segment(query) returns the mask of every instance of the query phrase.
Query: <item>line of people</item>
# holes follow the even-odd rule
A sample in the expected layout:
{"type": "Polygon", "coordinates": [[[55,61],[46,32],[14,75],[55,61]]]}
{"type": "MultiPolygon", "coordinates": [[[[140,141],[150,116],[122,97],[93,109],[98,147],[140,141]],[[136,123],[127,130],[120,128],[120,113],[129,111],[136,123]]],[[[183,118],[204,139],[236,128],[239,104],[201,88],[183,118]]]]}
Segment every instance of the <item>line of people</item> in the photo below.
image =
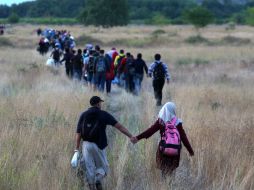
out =
{"type": "Polygon", "coordinates": [[[66,75],[71,78],[81,81],[88,85],[94,90],[98,90],[104,93],[106,85],[106,93],[111,93],[111,85],[115,84],[120,87],[125,89],[126,91],[134,94],[139,95],[141,90],[141,86],[145,73],[148,78],[149,77],[153,78],[153,83],[154,93],[156,100],[156,105],[159,106],[161,105],[162,97],[162,90],[166,80],[169,84],[170,75],[166,64],[161,61],[161,55],[156,53],[154,57],[154,61],[148,69],[145,61],[143,59],[141,53],[138,53],[136,59],[132,54],[127,51],[126,55],[124,50],[119,50],[119,54],[115,48],[113,48],[106,52],[97,45],[93,49],[93,45],[87,44],[85,50],[78,49],[76,54],[76,51],[72,49],[67,48],[61,61],[58,53],[55,59],[55,49],[52,53],[54,59],[61,64],[65,62],[66,75]]]}
{"type": "Polygon", "coordinates": [[[67,48],[74,49],[76,45],[74,38],[70,33],[65,30],[60,30],[62,31],[51,29],[46,29],[42,31],[39,27],[39,29],[37,29],[37,35],[41,37],[38,44],[37,51],[42,55],[46,54],[50,49],[54,49],[60,52],[67,48]]]}

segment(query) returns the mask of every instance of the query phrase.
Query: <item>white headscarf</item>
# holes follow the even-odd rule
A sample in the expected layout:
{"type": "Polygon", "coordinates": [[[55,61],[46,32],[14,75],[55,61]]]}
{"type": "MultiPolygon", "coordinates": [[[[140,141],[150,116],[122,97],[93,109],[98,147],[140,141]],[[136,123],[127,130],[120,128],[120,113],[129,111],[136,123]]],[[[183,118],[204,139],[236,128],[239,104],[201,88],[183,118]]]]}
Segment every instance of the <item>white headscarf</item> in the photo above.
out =
{"type": "MultiPolygon", "coordinates": [[[[176,107],[174,103],[172,102],[167,102],[161,109],[158,115],[158,118],[162,120],[164,123],[164,124],[168,122],[169,121],[171,121],[175,116],[176,118],[176,107]]],[[[183,122],[179,119],[178,118],[176,124],[177,126],[180,122],[181,123],[183,122]]]]}

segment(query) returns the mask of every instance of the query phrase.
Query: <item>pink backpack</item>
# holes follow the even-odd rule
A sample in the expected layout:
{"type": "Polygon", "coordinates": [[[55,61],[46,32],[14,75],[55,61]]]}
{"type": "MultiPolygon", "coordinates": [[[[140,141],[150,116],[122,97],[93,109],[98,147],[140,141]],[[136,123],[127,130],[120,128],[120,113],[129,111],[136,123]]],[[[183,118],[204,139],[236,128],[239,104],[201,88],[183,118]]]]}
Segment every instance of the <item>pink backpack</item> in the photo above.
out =
{"type": "Polygon", "coordinates": [[[173,119],[165,124],[165,130],[162,135],[161,138],[160,144],[159,146],[161,151],[164,155],[171,156],[176,156],[180,154],[181,146],[180,134],[179,133],[176,127],[176,123],[177,119],[175,116],[173,119]]]}

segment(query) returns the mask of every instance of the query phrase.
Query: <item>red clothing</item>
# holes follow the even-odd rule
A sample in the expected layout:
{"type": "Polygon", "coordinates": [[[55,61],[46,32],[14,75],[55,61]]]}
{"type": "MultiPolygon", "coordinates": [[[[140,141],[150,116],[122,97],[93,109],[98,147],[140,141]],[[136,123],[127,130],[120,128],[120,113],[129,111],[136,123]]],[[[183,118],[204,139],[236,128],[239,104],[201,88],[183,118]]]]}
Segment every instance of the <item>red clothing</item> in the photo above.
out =
{"type": "Polygon", "coordinates": [[[106,80],[113,80],[114,78],[114,65],[115,59],[118,54],[116,51],[112,54],[112,58],[111,56],[112,60],[112,62],[110,64],[110,69],[107,73],[106,71],[106,80]]]}
{"type": "MultiPolygon", "coordinates": [[[[156,155],[156,160],[158,168],[162,170],[163,172],[168,173],[172,172],[175,169],[179,166],[180,156],[169,157],[162,154],[158,147],[156,155]]],[[[159,130],[160,130],[160,132],[161,136],[164,130],[164,126],[160,120],[158,119],[152,126],[145,131],[139,135],[137,137],[138,140],[140,140],[144,138],[146,138],[146,139],[150,137],[159,130]]],[[[178,129],[180,136],[182,142],[190,154],[194,154],[194,152],[191,146],[184,130],[182,126],[182,123],[180,123],[175,127],[178,129]]]]}
{"type": "Polygon", "coordinates": [[[118,72],[119,74],[126,73],[126,63],[127,59],[125,56],[121,61],[120,65],[118,67],[118,72]]]}

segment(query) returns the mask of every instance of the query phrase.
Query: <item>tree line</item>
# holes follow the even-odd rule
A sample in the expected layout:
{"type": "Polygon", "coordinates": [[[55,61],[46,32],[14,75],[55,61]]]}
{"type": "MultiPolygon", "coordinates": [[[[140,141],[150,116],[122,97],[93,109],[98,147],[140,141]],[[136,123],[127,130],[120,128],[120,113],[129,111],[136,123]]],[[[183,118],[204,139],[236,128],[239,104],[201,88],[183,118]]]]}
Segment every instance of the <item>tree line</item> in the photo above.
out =
{"type": "Polygon", "coordinates": [[[106,26],[125,25],[131,22],[153,24],[184,24],[189,22],[185,18],[186,12],[187,12],[198,7],[208,10],[214,18],[214,22],[218,24],[225,23],[232,21],[238,24],[247,24],[254,23],[254,8],[254,0],[176,0],[116,0],[77,0],[73,1],[65,0],[36,0],[38,1],[27,2],[11,5],[13,6],[0,5],[0,18],[8,18],[14,15],[20,18],[37,18],[46,17],[69,18],[77,18],[77,22],[81,22],[85,24],[90,24],[106,26]]]}

